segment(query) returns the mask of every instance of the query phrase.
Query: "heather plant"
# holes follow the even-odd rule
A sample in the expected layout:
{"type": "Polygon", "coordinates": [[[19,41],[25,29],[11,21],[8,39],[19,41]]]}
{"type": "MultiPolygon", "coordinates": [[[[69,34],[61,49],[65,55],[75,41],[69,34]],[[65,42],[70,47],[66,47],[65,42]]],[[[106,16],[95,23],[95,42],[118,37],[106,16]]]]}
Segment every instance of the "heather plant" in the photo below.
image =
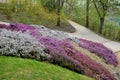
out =
{"type": "Polygon", "coordinates": [[[68,35],[69,34],[62,31],[54,30],[52,30],[47,28],[41,25],[42,26],[38,25],[27,25],[19,23],[20,24],[16,23],[16,24],[13,23],[9,25],[8,26],[3,24],[0,24],[0,28],[6,28],[6,29],[18,31],[27,32],[34,36],[36,36],[38,33],[39,37],[41,33],[41,37],[42,35],[45,36],[49,36],[60,40],[65,39],[72,38],[68,35]]]}
{"type": "Polygon", "coordinates": [[[79,45],[79,46],[88,50],[92,53],[95,54],[100,57],[104,59],[106,63],[111,64],[115,66],[117,66],[118,62],[116,57],[114,53],[112,52],[114,51],[112,51],[103,45],[99,43],[93,42],[88,40],[76,38],[75,38],[70,39],[79,45]]]}
{"type": "Polygon", "coordinates": [[[38,28],[39,33],[45,36],[49,36],[60,40],[70,38],[70,35],[69,37],[68,33],[62,31],[54,30],[49,29],[43,26],[35,25],[31,25],[33,26],[37,28],[38,28]]]}
{"type": "Polygon", "coordinates": [[[7,28],[7,29],[12,30],[24,32],[37,30],[33,27],[28,25],[27,25],[19,23],[20,24],[15,23],[17,24],[10,24],[7,28]]]}
{"type": "Polygon", "coordinates": [[[45,36],[49,36],[60,40],[70,38],[70,36],[66,33],[62,31],[54,30],[49,29],[43,26],[33,25],[28,25],[22,24],[18,23],[20,24],[10,24],[7,28],[7,29],[12,30],[20,31],[24,32],[28,32],[32,35],[37,37],[40,36],[40,35],[43,36],[41,35],[45,36]],[[38,35],[39,36],[37,36],[37,35],[38,35]]]}
{"type": "Polygon", "coordinates": [[[104,59],[101,58],[95,54],[94,54],[87,50],[81,47],[78,46],[80,45],[76,44],[78,43],[72,42],[72,44],[75,48],[76,49],[82,53],[83,53],[88,56],[93,60],[100,64],[105,68],[112,74],[114,75],[117,80],[119,80],[120,78],[120,69],[119,68],[114,66],[115,65],[106,64],[104,60],[104,59]]]}
{"type": "Polygon", "coordinates": [[[20,31],[25,34],[26,33],[30,34],[31,35],[35,38],[40,42],[40,44],[44,45],[46,49],[45,48],[44,52],[49,54],[51,57],[49,59],[50,62],[57,64],[70,69],[82,74],[84,74],[91,77],[96,78],[98,80],[116,80],[103,66],[98,63],[97,63],[87,56],[75,49],[69,41],[70,40],[64,39],[60,40],[52,37],[42,35],[37,28],[36,28],[32,26],[21,24],[11,24],[6,28],[13,31],[20,31]]]}
{"type": "Polygon", "coordinates": [[[7,28],[8,26],[4,24],[0,24],[0,28],[7,28]]]}
{"type": "Polygon", "coordinates": [[[4,29],[1,29],[0,34],[0,55],[6,55],[15,56],[24,57],[31,58],[35,58],[39,60],[44,60],[48,58],[49,57],[51,56],[47,54],[44,52],[45,47],[41,44],[33,37],[30,35],[25,33],[23,34],[22,32],[18,31],[12,31],[4,29]]]}
{"type": "Polygon", "coordinates": [[[80,39],[80,41],[79,46],[80,46],[84,48],[97,55],[104,59],[106,63],[111,64],[115,66],[117,66],[118,62],[116,57],[114,53],[112,52],[114,51],[112,51],[103,45],[99,43],[97,43],[83,39],[80,39]]]}
{"type": "MultiPolygon", "coordinates": [[[[68,60],[77,65],[75,67],[77,70],[77,72],[84,74],[97,79],[98,80],[104,80],[102,79],[109,80],[115,80],[115,79],[103,66],[98,63],[97,63],[88,57],[88,56],[81,53],[76,50],[69,41],[65,40],[57,40],[53,38],[49,37],[42,37],[38,40],[47,48],[47,52],[53,56],[55,62],[59,63],[63,63],[61,62],[68,60]]],[[[70,68],[70,65],[67,66],[67,67],[69,66],[70,68]]],[[[64,65],[66,66],[66,64],[64,65]]],[[[62,66],[64,66],[63,64],[62,66]]]]}

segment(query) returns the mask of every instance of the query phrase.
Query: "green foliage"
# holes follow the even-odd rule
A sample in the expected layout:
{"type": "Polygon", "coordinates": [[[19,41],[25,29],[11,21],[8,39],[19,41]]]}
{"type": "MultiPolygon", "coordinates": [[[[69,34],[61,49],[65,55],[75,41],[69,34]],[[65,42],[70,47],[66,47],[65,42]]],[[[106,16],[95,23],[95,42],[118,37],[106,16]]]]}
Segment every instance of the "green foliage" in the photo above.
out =
{"type": "Polygon", "coordinates": [[[41,0],[41,3],[43,6],[51,11],[52,10],[53,12],[56,8],[57,10],[57,1],[59,0],[41,0]]]}
{"type": "Polygon", "coordinates": [[[0,9],[3,13],[3,14],[7,15],[7,19],[11,19],[12,17],[12,13],[11,9],[12,9],[11,5],[6,3],[0,3],[0,9]]]}
{"type": "Polygon", "coordinates": [[[99,0],[101,1],[97,0],[93,0],[94,5],[98,15],[99,15],[100,18],[104,18],[106,15],[109,8],[110,2],[109,0],[99,0]]]}
{"type": "Polygon", "coordinates": [[[14,2],[8,3],[0,3],[2,5],[0,5],[1,7],[5,6],[5,8],[0,8],[0,13],[1,11],[5,12],[2,14],[5,14],[9,19],[10,20],[13,22],[19,22],[29,24],[34,24],[43,25],[49,28],[63,30],[63,31],[67,31],[69,32],[74,31],[74,29],[70,31],[68,28],[68,24],[66,20],[67,18],[66,16],[62,11],[61,16],[61,27],[56,27],[56,25],[57,21],[56,21],[58,16],[56,12],[57,11],[50,11],[42,6],[41,3],[41,1],[39,0],[35,0],[38,2],[33,3],[32,1],[28,0],[18,2],[17,0],[14,0],[14,2]],[[9,8],[8,6],[9,3],[9,8]]]}
{"type": "Polygon", "coordinates": [[[61,10],[64,6],[64,4],[69,4],[67,5],[71,4],[73,4],[68,2],[74,1],[78,1],[76,0],[68,0],[70,1],[66,0],[41,0],[41,3],[43,6],[51,11],[56,11],[59,7],[61,10]]]}
{"type": "MultiPolygon", "coordinates": [[[[105,23],[103,27],[103,30],[101,35],[110,39],[120,41],[120,35],[119,37],[120,31],[120,27],[116,25],[114,25],[116,24],[112,22],[107,18],[110,17],[108,13],[106,14],[105,23]]],[[[66,12],[67,10],[66,14],[70,16],[68,17],[74,21],[78,22],[80,24],[85,26],[86,24],[85,25],[86,21],[86,14],[85,16],[86,12],[85,10],[86,4],[81,3],[77,5],[76,5],[74,9],[69,9],[69,12],[68,9],[65,9],[66,12]]],[[[99,20],[99,16],[98,16],[96,11],[94,7],[94,4],[92,3],[90,3],[89,19],[89,29],[90,29],[96,33],[98,33],[99,25],[100,25],[99,20]]],[[[110,11],[108,12],[111,13],[111,11],[114,11],[114,13],[113,15],[116,16],[120,15],[119,14],[119,9],[115,8],[114,9],[114,10],[113,9],[110,11]]]]}
{"type": "Polygon", "coordinates": [[[110,39],[120,41],[120,34],[119,36],[120,32],[120,27],[118,27],[114,25],[109,23],[110,24],[106,24],[103,30],[103,34],[102,35],[110,39]]]}
{"type": "Polygon", "coordinates": [[[89,78],[85,76],[78,74],[74,72],[72,72],[66,69],[62,68],[58,66],[53,65],[48,63],[40,62],[33,60],[24,59],[11,57],[6,57],[0,56],[0,80],[15,80],[13,79],[20,80],[95,80],[90,78],[89,78]]]}
{"type": "MultiPolygon", "coordinates": [[[[69,16],[69,19],[71,19],[85,26],[86,24],[86,5],[83,0],[62,0],[65,1],[64,6],[61,10],[60,21],[61,19],[61,27],[56,27],[56,25],[57,21],[56,21],[58,17],[56,8],[57,6],[57,0],[35,0],[36,2],[31,1],[33,0],[19,0],[19,2],[16,0],[11,0],[14,1],[9,4],[7,3],[0,3],[0,13],[3,12],[2,14],[5,14],[7,18],[7,20],[12,20],[14,22],[20,22],[30,24],[38,24],[43,25],[49,28],[62,30],[66,31],[70,31],[69,30],[67,26],[68,26],[68,24],[66,20],[69,16]]],[[[106,10],[105,12],[106,16],[105,23],[103,27],[104,30],[103,31],[102,35],[111,39],[115,40],[120,41],[119,35],[118,34],[120,31],[119,32],[119,27],[109,20],[106,18],[113,15],[115,16],[119,16],[120,10],[114,6],[111,6],[111,4],[108,4],[108,7],[110,7],[110,9],[109,13],[113,14],[109,16],[107,12],[106,14],[106,10]],[[114,14],[111,13],[114,12],[114,14]]],[[[99,15],[98,17],[95,7],[94,9],[94,5],[91,0],[90,4],[89,21],[89,29],[90,29],[97,33],[99,28],[100,23],[99,22],[99,15]]],[[[104,15],[101,12],[99,13],[102,15],[104,15]]],[[[98,8],[101,10],[101,7],[98,8]]],[[[75,31],[74,29],[71,31],[75,31]]],[[[115,5],[117,4],[116,2],[115,5]]]]}

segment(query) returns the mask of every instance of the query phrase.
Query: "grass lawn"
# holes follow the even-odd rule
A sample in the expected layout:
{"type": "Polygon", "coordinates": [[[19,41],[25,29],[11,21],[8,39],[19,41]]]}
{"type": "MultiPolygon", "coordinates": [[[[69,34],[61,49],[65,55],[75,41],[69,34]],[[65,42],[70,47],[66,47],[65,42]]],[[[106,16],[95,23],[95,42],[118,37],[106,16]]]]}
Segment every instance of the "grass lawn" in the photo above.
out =
{"type": "Polygon", "coordinates": [[[40,62],[39,62],[35,60],[24,59],[20,58],[10,57],[0,56],[0,80],[95,80],[82,75],[76,73],[60,67],[58,66],[53,65],[48,63],[40,62]]]}

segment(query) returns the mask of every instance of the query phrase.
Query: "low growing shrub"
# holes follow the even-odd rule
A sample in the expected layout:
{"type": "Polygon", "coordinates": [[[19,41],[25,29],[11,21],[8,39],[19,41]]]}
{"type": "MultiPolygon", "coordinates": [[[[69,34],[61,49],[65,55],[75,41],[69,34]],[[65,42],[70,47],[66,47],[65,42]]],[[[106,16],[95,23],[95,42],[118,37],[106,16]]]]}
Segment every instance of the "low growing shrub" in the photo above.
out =
{"type": "Polygon", "coordinates": [[[44,60],[48,58],[49,57],[51,56],[47,54],[43,51],[44,49],[46,48],[35,39],[35,38],[28,34],[20,32],[21,31],[12,31],[4,29],[1,29],[0,34],[0,55],[5,55],[9,56],[7,55],[14,56],[29,58],[36,58],[38,60],[44,60]]]}
{"type": "MultiPolygon", "coordinates": [[[[75,69],[77,69],[77,72],[82,73],[86,75],[97,79],[98,80],[104,80],[102,79],[111,80],[115,80],[115,78],[113,78],[113,77],[103,66],[98,63],[97,63],[88,57],[88,56],[81,53],[76,50],[69,41],[65,40],[58,40],[48,37],[41,37],[39,41],[48,49],[48,53],[54,56],[55,60],[53,60],[60,63],[64,63],[63,61],[69,60],[73,63],[76,64],[75,69]],[[62,56],[59,56],[60,55],[62,56]]],[[[71,67],[70,66],[72,65],[69,65],[66,67],[70,67],[69,69],[71,69],[71,67]]],[[[66,66],[66,64],[64,65],[66,66]]],[[[64,66],[63,64],[62,66],[64,66]]]]}
{"type": "Polygon", "coordinates": [[[114,55],[116,54],[112,52],[114,51],[112,51],[103,45],[99,43],[94,42],[83,39],[74,39],[74,40],[78,45],[79,43],[79,46],[84,48],[95,54],[100,57],[104,59],[106,63],[111,64],[115,66],[117,66],[118,62],[116,56],[114,55]]]}
{"type": "Polygon", "coordinates": [[[51,57],[49,59],[50,62],[54,63],[59,65],[70,69],[82,74],[84,74],[88,76],[92,77],[98,80],[116,80],[113,75],[110,74],[108,70],[106,70],[103,66],[98,63],[94,61],[86,55],[85,55],[74,48],[72,44],[71,44],[69,40],[65,39],[60,40],[56,38],[54,38],[51,36],[46,36],[42,35],[37,27],[35,27],[23,24],[11,24],[6,28],[5,26],[5,28],[10,30],[13,31],[18,31],[18,32],[20,31],[25,34],[26,33],[32,36],[37,39],[40,43],[41,44],[45,46],[45,48],[44,52],[50,55],[51,57]]]}

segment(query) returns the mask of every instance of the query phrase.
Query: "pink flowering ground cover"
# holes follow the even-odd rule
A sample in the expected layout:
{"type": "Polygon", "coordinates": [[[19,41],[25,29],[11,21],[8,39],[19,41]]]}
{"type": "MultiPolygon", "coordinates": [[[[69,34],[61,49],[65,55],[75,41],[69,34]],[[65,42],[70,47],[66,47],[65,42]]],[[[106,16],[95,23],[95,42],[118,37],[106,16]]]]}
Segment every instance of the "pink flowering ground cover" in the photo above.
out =
{"type": "MultiPolygon", "coordinates": [[[[4,25],[0,26],[2,28],[3,28],[14,31],[14,30],[16,31],[20,31],[24,33],[28,33],[37,39],[40,43],[40,44],[44,45],[46,49],[44,51],[50,55],[52,56],[49,58],[49,62],[54,63],[52,64],[57,64],[63,67],[65,67],[72,70],[77,72],[94,78],[98,80],[116,80],[112,74],[106,69],[101,65],[90,58],[86,55],[85,55],[74,48],[72,44],[71,44],[69,40],[65,39],[61,40],[58,40],[58,39],[47,36],[45,36],[41,34],[40,35],[40,31],[38,31],[38,29],[33,26],[31,26],[23,24],[11,24],[6,27],[2,26],[4,25]]],[[[84,44],[84,40],[83,43],[82,41],[83,45],[86,45],[88,44],[84,44]]],[[[86,48],[89,47],[88,45],[86,48]]],[[[114,64],[117,65],[117,63],[114,64]]],[[[83,47],[85,46],[81,46],[83,47]]]]}
{"type": "Polygon", "coordinates": [[[116,57],[114,53],[112,52],[114,51],[112,51],[103,45],[99,43],[94,42],[83,39],[80,39],[79,46],[84,48],[97,55],[104,59],[106,63],[111,64],[115,66],[117,66],[118,62],[116,57]]]}
{"type": "MultiPolygon", "coordinates": [[[[82,54],[82,53],[77,51],[72,45],[69,41],[64,40],[62,41],[58,40],[48,37],[44,37],[40,39],[40,42],[44,45],[45,45],[48,50],[48,54],[49,53],[55,57],[53,58],[58,58],[54,60],[56,61],[57,59],[57,62],[61,63],[60,62],[63,61],[62,63],[67,64],[63,62],[65,61],[63,60],[67,60],[66,59],[73,62],[74,64],[76,64],[75,68],[77,68],[77,72],[82,73],[86,75],[97,79],[98,80],[115,80],[111,74],[101,65],[98,63],[97,63],[91,59],[86,55],[82,54]],[[59,56],[60,54],[61,56],[61,57],[59,56]],[[76,63],[74,63],[75,61],[76,63]]],[[[70,66],[69,64],[68,66],[70,66]]]]}

